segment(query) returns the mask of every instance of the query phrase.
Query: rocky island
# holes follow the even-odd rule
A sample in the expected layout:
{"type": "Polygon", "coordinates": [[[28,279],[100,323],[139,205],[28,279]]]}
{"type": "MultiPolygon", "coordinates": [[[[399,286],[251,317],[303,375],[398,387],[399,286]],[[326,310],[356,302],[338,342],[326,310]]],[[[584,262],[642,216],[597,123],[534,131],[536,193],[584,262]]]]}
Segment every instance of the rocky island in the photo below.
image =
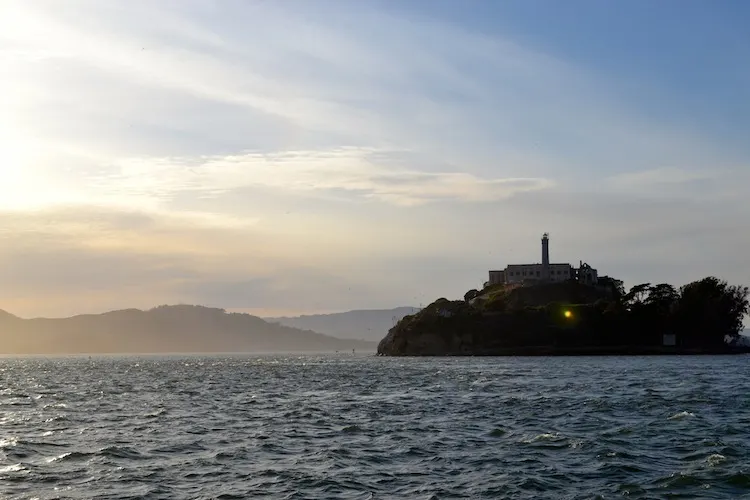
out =
{"type": "Polygon", "coordinates": [[[599,277],[595,269],[583,263],[577,270],[566,264],[549,264],[547,234],[543,238],[543,263],[509,266],[503,271],[490,271],[490,279],[481,290],[471,290],[460,300],[439,299],[417,313],[402,318],[378,344],[378,354],[392,356],[542,355],[625,354],[716,354],[750,352],[749,348],[739,341],[744,317],[749,312],[748,287],[731,285],[715,277],[708,277],[677,288],[669,284],[639,284],[626,292],[621,281],[605,276],[599,277]]]}

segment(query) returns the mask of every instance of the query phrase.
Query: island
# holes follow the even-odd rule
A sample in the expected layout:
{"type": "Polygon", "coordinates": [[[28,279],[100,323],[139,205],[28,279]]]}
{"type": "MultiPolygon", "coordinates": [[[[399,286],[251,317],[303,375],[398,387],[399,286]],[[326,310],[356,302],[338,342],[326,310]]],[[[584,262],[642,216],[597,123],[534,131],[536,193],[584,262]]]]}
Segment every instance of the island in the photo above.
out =
{"type": "Polygon", "coordinates": [[[747,287],[732,285],[715,277],[707,277],[677,288],[667,283],[635,285],[626,293],[622,281],[606,276],[599,276],[597,270],[582,262],[577,269],[565,264],[549,264],[549,236],[545,234],[542,241],[542,263],[509,266],[501,271],[490,271],[490,279],[481,290],[469,290],[462,300],[439,299],[414,314],[402,318],[378,344],[378,355],[395,356],[457,356],[663,354],[722,354],[750,352],[750,348],[740,340],[744,317],[750,310],[747,287]]]}

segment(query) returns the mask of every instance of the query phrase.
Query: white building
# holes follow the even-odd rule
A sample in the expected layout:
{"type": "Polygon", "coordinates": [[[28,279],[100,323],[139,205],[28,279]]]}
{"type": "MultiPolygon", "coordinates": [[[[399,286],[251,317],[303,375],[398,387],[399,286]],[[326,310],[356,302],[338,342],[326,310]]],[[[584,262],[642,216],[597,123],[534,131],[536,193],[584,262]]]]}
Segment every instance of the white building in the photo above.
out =
{"type": "Polygon", "coordinates": [[[572,268],[570,264],[556,263],[554,264],[548,264],[546,274],[544,264],[520,264],[508,265],[505,270],[505,283],[513,283],[527,281],[547,281],[551,282],[566,281],[570,279],[572,275],[572,268]]]}
{"type": "Polygon", "coordinates": [[[489,270],[489,285],[504,283],[545,282],[559,282],[574,279],[587,284],[596,285],[598,277],[597,271],[587,264],[581,263],[579,269],[575,269],[568,263],[550,263],[549,254],[549,236],[546,232],[542,238],[542,262],[533,264],[515,264],[509,265],[503,270],[489,270]]]}

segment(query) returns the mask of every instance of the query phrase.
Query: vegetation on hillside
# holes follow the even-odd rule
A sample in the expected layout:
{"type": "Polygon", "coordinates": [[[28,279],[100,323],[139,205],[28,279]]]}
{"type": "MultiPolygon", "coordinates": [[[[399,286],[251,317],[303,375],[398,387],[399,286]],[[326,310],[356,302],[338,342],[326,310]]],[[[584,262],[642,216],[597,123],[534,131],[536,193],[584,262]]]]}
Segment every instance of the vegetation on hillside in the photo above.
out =
{"type": "Polygon", "coordinates": [[[403,318],[380,344],[379,352],[383,354],[490,354],[516,347],[548,346],[559,349],[591,347],[613,348],[618,346],[661,347],[665,342],[665,335],[674,335],[677,349],[717,351],[736,341],[742,329],[742,319],[749,312],[748,288],[729,284],[714,277],[708,277],[688,284],[678,289],[668,284],[639,284],[626,291],[619,280],[604,277],[597,286],[584,285],[574,281],[527,286],[509,285],[495,285],[467,292],[463,301],[437,300],[417,314],[403,318]]]}

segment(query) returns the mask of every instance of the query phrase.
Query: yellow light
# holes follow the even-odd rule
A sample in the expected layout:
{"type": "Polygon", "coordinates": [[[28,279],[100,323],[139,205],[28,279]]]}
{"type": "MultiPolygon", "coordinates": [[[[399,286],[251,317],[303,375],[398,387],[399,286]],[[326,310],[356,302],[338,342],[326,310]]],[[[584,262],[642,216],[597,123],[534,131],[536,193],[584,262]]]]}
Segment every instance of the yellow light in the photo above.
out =
{"type": "Polygon", "coordinates": [[[564,313],[565,318],[570,319],[572,316],[572,311],[568,310],[565,310],[564,313]]]}

